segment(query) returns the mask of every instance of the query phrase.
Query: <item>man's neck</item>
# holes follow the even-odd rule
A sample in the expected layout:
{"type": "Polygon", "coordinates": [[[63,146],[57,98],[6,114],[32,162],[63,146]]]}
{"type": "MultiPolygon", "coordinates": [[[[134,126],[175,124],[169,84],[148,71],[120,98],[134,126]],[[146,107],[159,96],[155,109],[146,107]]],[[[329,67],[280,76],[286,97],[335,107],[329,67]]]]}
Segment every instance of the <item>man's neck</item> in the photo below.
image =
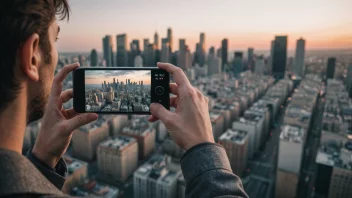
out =
{"type": "Polygon", "coordinates": [[[24,91],[21,90],[16,99],[10,102],[6,108],[0,114],[0,148],[11,150],[16,152],[21,153],[22,151],[23,142],[27,119],[27,96],[24,91]]]}

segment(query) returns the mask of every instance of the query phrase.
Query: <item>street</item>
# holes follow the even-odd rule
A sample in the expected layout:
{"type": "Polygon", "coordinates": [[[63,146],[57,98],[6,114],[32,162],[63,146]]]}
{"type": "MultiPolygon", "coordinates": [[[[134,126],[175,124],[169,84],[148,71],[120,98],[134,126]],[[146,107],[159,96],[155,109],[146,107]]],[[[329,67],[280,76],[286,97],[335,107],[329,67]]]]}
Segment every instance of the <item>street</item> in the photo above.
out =
{"type": "MultiPolygon", "coordinates": [[[[268,138],[263,151],[259,151],[256,158],[248,162],[248,167],[242,177],[243,182],[245,190],[250,198],[269,198],[274,197],[275,193],[274,192],[275,188],[276,172],[279,139],[280,139],[281,126],[283,122],[283,117],[288,103],[286,102],[280,110],[276,118],[275,127],[271,129],[268,138]]],[[[291,97],[292,93],[291,94],[287,97],[291,97]]]]}

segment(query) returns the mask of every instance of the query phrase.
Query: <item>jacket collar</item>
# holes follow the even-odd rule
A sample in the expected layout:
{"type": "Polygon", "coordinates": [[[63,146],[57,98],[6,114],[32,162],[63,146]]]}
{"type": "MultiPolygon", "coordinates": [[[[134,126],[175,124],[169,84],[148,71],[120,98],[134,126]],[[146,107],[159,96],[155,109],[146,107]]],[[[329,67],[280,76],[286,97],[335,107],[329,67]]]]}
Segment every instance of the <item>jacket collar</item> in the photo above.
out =
{"type": "Polygon", "coordinates": [[[16,152],[4,149],[0,149],[0,197],[9,195],[20,194],[31,194],[54,195],[63,195],[61,191],[60,191],[45,178],[35,167],[27,158],[16,152]]]}

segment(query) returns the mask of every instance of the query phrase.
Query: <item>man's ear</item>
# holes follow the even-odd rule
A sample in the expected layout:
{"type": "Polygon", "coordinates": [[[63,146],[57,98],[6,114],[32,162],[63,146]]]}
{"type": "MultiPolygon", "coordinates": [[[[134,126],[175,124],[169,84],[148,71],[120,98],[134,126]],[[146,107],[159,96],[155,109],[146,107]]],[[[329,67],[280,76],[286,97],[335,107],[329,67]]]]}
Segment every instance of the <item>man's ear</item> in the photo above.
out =
{"type": "Polygon", "coordinates": [[[33,33],[29,38],[27,38],[23,44],[19,54],[20,60],[20,68],[24,75],[30,79],[31,80],[37,82],[39,79],[39,69],[41,58],[41,56],[39,46],[39,36],[37,33],[33,33]]]}

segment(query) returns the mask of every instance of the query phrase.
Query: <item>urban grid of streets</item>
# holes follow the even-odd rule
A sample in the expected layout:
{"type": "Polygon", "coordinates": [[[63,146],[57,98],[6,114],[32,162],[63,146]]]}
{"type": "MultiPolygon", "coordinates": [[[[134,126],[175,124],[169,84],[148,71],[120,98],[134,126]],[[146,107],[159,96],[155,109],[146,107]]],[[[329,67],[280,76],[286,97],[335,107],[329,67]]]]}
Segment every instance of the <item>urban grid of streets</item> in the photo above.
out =
{"type": "MultiPolygon", "coordinates": [[[[275,196],[275,191],[276,175],[278,155],[278,146],[280,138],[281,127],[283,124],[283,120],[286,109],[290,101],[288,99],[281,107],[272,127],[267,141],[256,154],[256,157],[248,163],[247,169],[241,178],[246,192],[248,193],[249,197],[258,197],[269,198],[275,196]]],[[[324,99],[319,96],[314,118],[312,122],[312,126],[308,134],[307,141],[305,148],[305,155],[303,160],[304,164],[302,171],[303,176],[300,179],[298,190],[299,197],[314,197],[314,186],[315,180],[314,175],[316,166],[315,161],[315,157],[317,153],[319,143],[321,127],[322,115],[324,104],[324,99]]],[[[126,181],[118,185],[120,189],[124,189],[125,195],[132,196],[133,194],[133,178],[131,177],[126,181]]],[[[91,174],[95,175],[97,167],[94,162],[90,169],[91,174]]],[[[294,90],[287,97],[286,99],[292,97],[294,90]]],[[[139,163],[143,165],[144,161],[139,163]]]]}
{"type": "MultiPolygon", "coordinates": [[[[258,197],[269,198],[275,196],[276,165],[277,167],[278,153],[278,146],[280,138],[281,126],[283,124],[283,120],[286,108],[290,104],[286,101],[281,107],[279,112],[275,120],[271,130],[267,141],[256,154],[254,159],[248,162],[248,166],[245,172],[241,178],[245,189],[249,197],[258,197]]],[[[293,92],[292,91],[287,98],[292,97],[293,92]]]]}
{"type": "MultiPolygon", "coordinates": [[[[283,123],[284,114],[289,103],[289,99],[285,101],[287,102],[282,106],[271,131],[269,138],[261,150],[256,154],[256,158],[248,162],[248,168],[246,169],[242,179],[245,190],[248,193],[249,197],[258,197],[269,198],[275,196],[275,191],[276,175],[278,155],[278,148],[280,137],[281,127],[283,123]]],[[[307,198],[314,197],[315,188],[316,164],[315,160],[319,146],[321,131],[321,126],[325,102],[323,97],[319,96],[312,122],[309,130],[305,147],[305,153],[302,162],[302,175],[299,181],[297,193],[298,197],[305,197],[307,198]]],[[[288,98],[292,97],[292,93],[287,97],[288,98]]]]}
{"type": "Polygon", "coordinates": [[[86,111],[95,112],[149,112],[149,106],[151,101],[150,90],[150,86],[143,84],[143,81],[131,82],[130,79],[126,80],[126,84],[120,82],[114,78],[113,82],[106,84],[106,80],[101,84],[101,88],[94,87],[93,85],[86,85],[85,91],[86,111]]]}

